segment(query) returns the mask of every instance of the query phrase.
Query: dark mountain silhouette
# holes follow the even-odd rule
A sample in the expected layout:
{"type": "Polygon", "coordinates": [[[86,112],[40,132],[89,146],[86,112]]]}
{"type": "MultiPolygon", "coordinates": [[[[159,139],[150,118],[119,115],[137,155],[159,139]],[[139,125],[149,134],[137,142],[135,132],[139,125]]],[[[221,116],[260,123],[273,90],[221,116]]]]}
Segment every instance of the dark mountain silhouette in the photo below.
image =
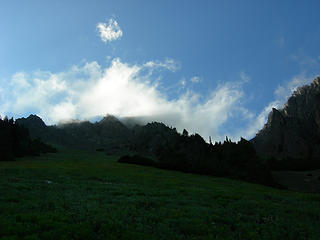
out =
{"type": "Polygon", "coordinates": [[[61,124],[55,128],[57,128],[64,131],[66,136],[74,141],[68,145],[75,147],[79,146],[91,149],[102,149],[109,154],[114,154],[119,152],[128,151],[130,141],[132,137],[132,131],[121,122],[115,117],[111,115],[108,115],[98,122],[92,123],[88,121],[74,122],[63,124],[61,124]]]}
{"type": "Polygon", "coordinates": [[[32,138],[45,138],[43,137],[47,135],[47,127],[46,125],[41,118],[36,115],[31,114],[30,116],[26,118],[22,118],[16,119],[16,123],[25,127],[29,130],[30,136],[32,138]]]}
{"type": "Polygon", "coordinates": [[[180,136],[175,128],[170,128],[162,123],[157,122],[153,122],[147,124],[143,126],[136,125],[132,130],[133,134],[131,144],[131,150],[135,152],[143,153],[149,155],[155,155],[164,148],[171,144],[173,140],[177,139],[180,136]]]}
{"type": "Polygon", "coordinates": [[[83,142],[82,139],[78,139],[57,126],[47,126],[39,116],[35,115],[30,115],[29,117],[25,118],[20,118],[16,120],[17,124],[18,124],[25,127],[29,130],[31,138],[33,139],[37,139],[38,138],[49,144],[69,146],[77,146],[81,147],[81,143],[82,144],[87,147],[88,143],[87,142],[83,142]]]}
{"type": "Polygon", "coordinates": [[[268,120],[264,127],[251,141],[259,155],[265,157],[271,157],[272,160],[270,164],[275,168],[302,170],[320,168],[320,78],[318,77],[309,85],[303,86],[297,89],[288,100],[282,109],[278,110],[274,108],[268,117],[268,120]]]}
{"type": "Polygon", "coordinates": [[[108,154],[117,155],[127,155],[120,161],[146,165],[146,164],[166,169],[177,170],[186,172],[203,174],[236,178],[263,184],[272,185],[273,183],[269,170],[260,162],[252,146],[249,142],[243,139],[238,143],[232,143],[229,139],[223,143],[209,144],[204,141],[200,135],[196,134],[189,136],[185,129],[181,135],[175,128],[170,128],[162,123],[155,122],[149,123],[143,126],[136,125],[126,126],[114,116],[108,115],[98,122],[93,123],[86,121],[75,121],[54,126],[44,126],[40,121],[38,117],[32,115],[25,119],[19,119],[19,123],[29,128],[33,137],[41,137],[48,142],[75,148],[103,151],[108,154]],[[151,158],[139,157],[140,156],[148,156],[151,158]]]}
{"type": "Polygon", "coordinates": [[[26,125],[28,126],[28,128],[33,130],[36,129],[42,129],[46,127],[46,125],[41,118],[36,115],[31,114],[28,118],[21,118],[16,120],[16,123],[19,124],[22,122],[26,125]]]}
{"type": "Polygon", "coordinates": [[[110,154],[113,154],[120,151],[124,151],[128,149],[129,142],[132,135],[132,131],[117,119],[114,116],[108,115],[98,122],[92,123],[88,121],[73,121],[51,126],[46,126],[39,116],[31,115],[27,118],[16,119],[18,123],[28,128],[31,133],[32,138],[41,138],[46,142],[64,146],[91,150],[102,149],[110,154]]]}

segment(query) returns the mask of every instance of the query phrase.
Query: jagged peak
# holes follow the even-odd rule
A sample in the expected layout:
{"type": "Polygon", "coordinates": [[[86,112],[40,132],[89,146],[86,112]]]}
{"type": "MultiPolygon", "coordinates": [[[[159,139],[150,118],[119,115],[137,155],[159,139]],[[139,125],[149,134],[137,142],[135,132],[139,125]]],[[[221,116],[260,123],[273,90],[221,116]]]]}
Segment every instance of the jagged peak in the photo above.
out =
{"type": "Polygon", "coordinates": [[[320,78],[319,76],[317,77],[309,84],[304,85],[300,87],[299,87],[295,90],[290,98],[301,95],[303,95],[313,90],[317,90],[320,91],[319,87],[320,85],[320,78]]]}
{"type": "Polygon", "coordinates": [[[31,119],[29,120],[33,119],[38,120],[44,121],[41,119],[42,118],[35,114],[31,114],[25,119],[31,119]]]}
{"type": "Polygon", "coordinates": [[[256,149],[260,154],[284,157],[309,158],[315,158],[320,157],[320,149],[318,143],[320,139],[320,77],[316,77],[311,84],[299,87],[290,97],[285,104],[284,107],[278,110],[274,108],[272,110],[269,114],[267,123],[264,125],[263,129],[259,131],[253,141],[256,149]]]}
{"type": "Polygon", "coordinates": [[[42,119],[38,116],[34,114],[30,114],[27,118],[20,118],[16,120],[17,123],[20,124],[18,123],[25,125],[41,127],[46,127],[46,125],[42,119]]]}

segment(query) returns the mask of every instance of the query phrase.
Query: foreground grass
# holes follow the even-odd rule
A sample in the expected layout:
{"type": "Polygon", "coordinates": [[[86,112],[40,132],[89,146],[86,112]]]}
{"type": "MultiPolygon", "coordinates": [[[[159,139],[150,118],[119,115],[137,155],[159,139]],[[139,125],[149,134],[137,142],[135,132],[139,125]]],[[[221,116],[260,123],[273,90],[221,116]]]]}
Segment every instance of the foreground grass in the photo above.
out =
{"type": "Polygon", "coordinates": [[[36,158],[26,158],[13,162],[0,162],[0,239],[282,239],[320,239],[320,195],[283,191],[233,180],[188,174],[145,167],[117,163],[115,158],[107,157],[102,153],[94,153],[64,151],[36,158]]]}

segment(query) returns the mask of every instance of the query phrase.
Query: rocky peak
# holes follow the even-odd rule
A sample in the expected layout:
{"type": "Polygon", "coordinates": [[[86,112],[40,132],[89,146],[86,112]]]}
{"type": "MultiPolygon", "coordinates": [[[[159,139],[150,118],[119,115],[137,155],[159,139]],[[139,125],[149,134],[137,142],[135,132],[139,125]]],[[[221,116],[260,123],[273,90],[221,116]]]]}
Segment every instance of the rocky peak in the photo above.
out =
{"type": "Polygon", "coordinates": [[[281,111],[277,110],[276,108],[272,108],[272,110],[269,115],[268,118],[267,125],[266,123],[266,128],[277,128],[281,127],[284,123],[284,118],[281,111]]]}
{"type": "Polygon", "coordinates": [[[266,156],[308,158],[320,157],[320,77],[317,77],[310,85],[306,85],[298,88],[287,101],[283,108],[278,110],[273,108],[268,117],[268,120],[264,127],[256,136],[252,141],[257,151],[261,155],[266,156]]]}
{"type": "Polygon", "coordinates": [[[45,128],[46,126],[46,125],[40,117],[36,115],[31,114],[26,118],[20,118],[16,120],[16,123],[22,125],[23,125],[28,128],[45,128]]]}
{"type": "Polygon", "coordinates": [[[310,117],[315,111],[319,111],[320,91],[320,77],[317,77],[310,85],[306,85],[298,88],[297,89],[288,100],[284,106],[282,110],[283,114],[287,117],[293,117],[303,119],[310,117]]]}

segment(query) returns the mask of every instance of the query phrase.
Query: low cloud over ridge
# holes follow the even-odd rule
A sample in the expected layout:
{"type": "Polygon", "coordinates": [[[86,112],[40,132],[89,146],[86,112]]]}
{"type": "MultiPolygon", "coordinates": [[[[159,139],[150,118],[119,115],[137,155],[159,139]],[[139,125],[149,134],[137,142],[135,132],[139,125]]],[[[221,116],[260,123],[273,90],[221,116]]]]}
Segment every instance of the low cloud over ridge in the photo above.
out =
{"type": "Polygon", "coordinates": [[[257,116],[244,107],[242,101],[245,96],[241,86],[247,82],[242,80],[220,84],[206,98],[186,88],[184,92],[174,99],[169,99],[165,92],[159,87],[158,78],[154,72],[158,74],[160,70],[175,71],[179,68],[175,61],[168,59],[162,62],[158,61],[152,61],[139,65],[131,65],[116,58],[105,69],[96,62],[88,62],[81,66],[74,66],[67,71],[56,73],[38,71],[30,74],[22,72],[14,74],[5,91],[0,91],[0,97],[3,101],[0,105],[2,115],[24,116],[31,113],[39,114],[47,124],[51,124],[70,119],[91,119],[108,114],[112,114],[119,117],[144,117],[144,119],[163,122],[170,126],[176,127],[180,131],[185,128],[192,133],[197,132],[207,140],[210,135],[214,140],[223,140],[226,135],[230,136],[235,140],[242,136],[247,138],[252,137],[263,126],[269,110],[277,103],[273,102],[257,116]],[[224,128],[226,124],[239,119],[245,120],[246,126],[239,126],[232,132],[224,128]]]}

